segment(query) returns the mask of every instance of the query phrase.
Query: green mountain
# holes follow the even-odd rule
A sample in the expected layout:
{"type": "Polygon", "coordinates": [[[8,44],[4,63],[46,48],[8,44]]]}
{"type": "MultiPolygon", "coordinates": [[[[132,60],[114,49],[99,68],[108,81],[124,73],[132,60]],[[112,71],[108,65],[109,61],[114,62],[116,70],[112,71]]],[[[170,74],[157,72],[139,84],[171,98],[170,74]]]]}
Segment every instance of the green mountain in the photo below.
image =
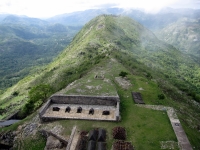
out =
{"type": "Polygon", "coordinates": [[[199,18],[200,13],[200,9],[193,9],[183,8],[177,9],[169,8],[165,8],[158,12],[154,14],[155,13],[148,13],[141,10],[135,9],[131,9],[113,8],[107,7],[109,8],[96,9],[92,9],[70,13],[58,15],[47,19],[47,21],[69,25],[83,25],[85,24],[92,19],[98,16],[99,15],[105,14],[110,15],[123,15],[128,16],[140,23],[149,29],[154,30],[162,29],[163,28],[170,24],[175,22],[182,18],[186,18],[195,19],[199,18]]]}
{"type": "MultiPolygon", "coordinates": [[[[85,121],[59,121],[53,124],[58,124],[66,127],[65,133],[70,132],[66,129],[71,129],[75,123],[81,130],[87,130],[93,127],[103,126],[111,131],[111,127],[121,125],[127,127],[128,141],[133,142],[137,149],[160,149],[160,141],[177,141],[165,112],[158,112],[154,110],[148,110],[144,108],[139,108],[133,104],[131,96],[132,91],[140,91],[146,104],[157,105],[162,105],[174,107],[184,129],[193,147],[200,149],[199,141],[200,137],[199,131],[200,117],[199,103],[200,99],[200,65],[191,57],[181,52],[174,47],[161,41],[150,31],[135,21],[127,17],[110,15],[101,15],[89,21],[74,38],[68,47],[63,50],[53,62],[43,68],[39,68],[0,95],[1,114],[1,118],[4,118],[16,110],[21,108],[19,115],[23,116],[32,113],[40,107],[47,97],[56,92],[63,92],[67,94],[81,94],[96,95],[109,94],[116,95],[116,90],[120,97],[121,103],[120,109],[122,120],[120,123],[112,123],[85,121]],[[116,83],[116,78],[120,73],[127,72],[127,79],[131,84],[125,89],[116,83]],[[104,74],[106,79],[104,85],[100,82],[91,82],[96,73],[104,74]]],[[[28,141],[32,141],[32,145],[43,145],[45,141],[39,140],[40,136],[32,140],[30,136],[23,140],[23,147],[30,146],[28,141]]],[[[112,140],[109,140],[108,146],[110,149],[112,140]]],[[[17,128],[15,126],[10,128],[17,128]]]]}
{"type": "Polygon", "coordinates": [[[23,19],[17,18],[13,20],[9,17],[10,22],[8,22],[8,18],[4,19],[4,22],[0,24],[0,90],[4,90],[18,82],[22,78],[29,74],[30,71],[37,67],[48,63],[52,61],[54,57],[58,55],[60,51],[70,43],[73,37],[78,31],[80,29],[76,28],[70,27],[59,24],[52,24],[40,25],[41,20],[37,25],[37,20],[33,19],[34,23],[31,18],[26,18],[26,22],[23,24],[23,19]],[[16,20],[22,20],[20,22],[16,20]]]}
{"type": "Polygon", "coordinates": [[[199,43],[200,37],[200,20],[198,19],[193,19],[183,18],[185,19],[181,19],[167,26],[161,30],[156,33],[159,38],[168,43],[174,46],[178,49],[185,53],[191,54],[195,56],[200,57],[200,41],[199,43]]]}
{"type": "Polygon", "coordinates": [[[25,16],[9,15],[4,15],[4,18],[2,20],[3,23],[9,24],[13,24],[26,25],[37,25],[41,26],[48,25],[48,22],[37,18],[32,18],[25,16]]]}

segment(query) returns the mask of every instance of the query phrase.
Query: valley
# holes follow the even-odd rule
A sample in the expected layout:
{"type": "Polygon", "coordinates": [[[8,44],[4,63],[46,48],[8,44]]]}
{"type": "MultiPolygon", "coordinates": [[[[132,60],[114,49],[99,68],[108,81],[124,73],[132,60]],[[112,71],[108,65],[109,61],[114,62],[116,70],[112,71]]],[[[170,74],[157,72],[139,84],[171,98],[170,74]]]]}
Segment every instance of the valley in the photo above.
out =
{"type": "Polygon", "coordinates": [[[180,51],[173,46],[166,43],[157,38],[154,33],[139,23],[128,17],[111,15],[100,15],[87,23],[74,37],[70,44],[54,58],[52,62],[42,67],[38,67],[27,76],[11,87],[5,90],[0,96],[0,101],[2,112],[0,116],[2,120],[15,111],[19,109],[19,115],[27,117],[25,119],[9,127],[1,128],[1,132],[16,131],[15,149],[44,149],[46,140],[39,132],[44,129],[69,139],[73,127],[76,126],[79,132],[85,131],[88,132],[93,129],[104,128],[107,132],[106,137],[107,149],[111,149],[112,145],[116,140],[112,138],[112,128],[119,126],[126,128],[127,140],[137,149],[145,149],[154,150],[163,147],[167,149],[180,149],[177,139],[167,114],[167,110],[155,110],[136,106],[132,97],[132,91],[141,93],[145,105],[155,105],[174,108],[176,113],[193,149],[199,149],[200,134],[199,133],[200,107],[199,103],[200,99],[200,65],[196,58],[180,51]],[[54,94],[76,95],[103,96],[109,96],[118,95],[120,100],[120,112],[121,120],[117,122],[98,121],[70,119],[64,120],[60,120],[44,123],[40,121],[38,114],[41,107],[54,94]],[[41,95],[41,97],[36,96],[41,95]]]}
{"type": "Polygon", "coordinates": [[[199,58],[200,56],[199,42],[200,36],[199,38],[200,33],[199,28],[199,20],[197,19],[193,19],[183,18],[172,24],[164,28],[156,34],[162,39],[162,40],[174,46],[181,51],[195,56],[199,58]]]}
{"type": "Polygon", "coordinates": [[[0,22],[0,69],[1,67],[0,76],[0,90],[4,90],[9,87],[15,84],[26,76],[30,73],[36,71],[40,67],[45,65],[52,61],[63,49],[65,47],[70,43],[73,37],[78,31],[79,29],[73,28],[59,24],[51,24],[43,21],[43,25],[40,25],[41,20],[36,20],[35,23],[30,21],[32,20],[28,18],[24,19],[14,16],[7,16],[4,20],[0,22]]]}

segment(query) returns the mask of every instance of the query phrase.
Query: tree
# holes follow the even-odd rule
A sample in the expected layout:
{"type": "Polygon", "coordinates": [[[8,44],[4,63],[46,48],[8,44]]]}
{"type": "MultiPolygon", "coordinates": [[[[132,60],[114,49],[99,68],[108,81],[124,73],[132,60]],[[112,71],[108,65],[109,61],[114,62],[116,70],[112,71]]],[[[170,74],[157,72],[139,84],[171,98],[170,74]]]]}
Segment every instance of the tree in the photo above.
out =
{"type": "Polygon", "coordinates": [[[19,113],[19,117],[24,118],[28,115],[33,112],[34,109],[37,109],[37,106],[35,104],[39,101],[40,101],[44,102],[53,92],[53,90],[51,86],[47,84],[42,84],[35,86],[30,90],[28,94],[29,94],[29,99],[25,105],[24,105],[23,109],[21,109],[19,113]]]}
{"type": "Polygon", "coordinates": [[[34,101],[32,100],[30,100],[25,104],[24,109],[25,110],[23,110],[25,114],[29,114],[33,111],[34,107],[34,101]]]}
{"type": "Polygon", "coordinates": [[[158,97],[158,99],[163,100],[161,99],[165,99],[165,98],[164,94],[159,94],[158,97]]]}
{"type": "Polygon", "coordinates": [[[121,71],[119,75],[120,76],[125,77],[129,74],[127,72],[121,71]]]}
{"type": "Polygon", "coordinates": [[[147,72],[146,76],[150,81],[152,79],[152,75],[151,74],[147,72]]]}
{"type": "Polygon", "coordinates": [[[47,84],[42,84],[38,85],[32,88],[29,92],[29,99],[34,102],[36,102],[40,100],[44,102],[48,97],[52,94],[53,90],[51,86],[47,84]]]}
{"type": "Polygon", "coordinates": [[[11,94],[14,96],[18,96],[19,94],[19,92],[17,91],[15,91],[11,94]]]}
{"type": "Polygon", "coordinates": [[[5,111],[6,110],[0,107],[0,115],[2,115],[5,111]]]}

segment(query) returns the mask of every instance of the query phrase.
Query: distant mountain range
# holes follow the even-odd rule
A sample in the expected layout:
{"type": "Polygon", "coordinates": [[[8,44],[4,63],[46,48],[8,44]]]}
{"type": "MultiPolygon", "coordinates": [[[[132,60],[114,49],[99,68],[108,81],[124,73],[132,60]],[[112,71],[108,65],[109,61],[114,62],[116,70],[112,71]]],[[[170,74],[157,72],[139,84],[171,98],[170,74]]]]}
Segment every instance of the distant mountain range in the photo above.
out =
{"type": "Polygon", "coordinates": [[[8,16],[4,15],[5,18],[0,21],[0,89],[4,90],[9,87],[16,83],[26,75],[32,70],[37,67],[51,62],[53,58],[59,54],[59,52],[63,50],[71,41],[74,36],[80,29],[80,27],[76,27],[68,26],[57,23],[50,23],[46,21],[34,18],[22,17],[17,16],[9,15],[8,16]]]}
{"type": "Polygon", "coordinates": [[[0,14],[0,53],[1,51],[0,60],[0,78],[0,89],[5,89],[18,81],[32,69],[36,66],[49,62],[70,42],[73,37],[81,28],[85,24],[90,20],[98,15],[105,14],[128,16],[142,24],[142,25],[155,32],[160,39],[170,44],[183,51],[196,57],[197,62],[200,55],[199,44],[198,40],[200,36],[199,31],[199,22],[200,10],[186,9],[176,9],[166,8],[155,14],[151,14],[138,10],[131,9],[127,10],[118,8],[109,8],[105,9],[94,9],[83,11],[60,15],[44,20],[36,18],[31,18],[24,16],[19,16],[7,14],[0,14]]]}
{"type": "Polygon", "coordinates": [[[196,57],[200,57],[199,39],[200,35],[199,30],[199,23],[200,9],[178,9],[166,8],[155,14],[146,13],[140,10],[129,9],[129,10],[117,8],[109,8],[107,9],[94,9],[83,11],[66,14],[60,15],[47,19],[47,21],[54,22],[58,22],[63,24],[72,25],[83,25],[93,18],[99,15],[104,14],[110,14],[117,15],[128,16],[142,24],[142,25],[155,32],[158,37],[168,43],[174,46],[184,52],[192,55],[196,57]],[[189,33],[185,33],[187,29],[189,33]],[[175,32],[179,32],[176,35],[175,32]]]}
{"type": "Polygon", "coordinates": [[[153,30],[158,29],[160,29],[178,20],[179,19],[184,17],[196,19],[200,14],[200,10],[188,9],[178,9],[166,8],[155,14],[147,13],[143,11],[139,10],[131,9],[111,8],[106,8],[108,9],[92,9],[84,11],[77,12],[59,15],[56,16],[51,18],[47,19],[47,21],[60,23],[70,25],[83,25],[93,18],[97,16],[102,14],[106,14],[121,15],[128,16],[137,21],[146,27],[153,30]]]}
{"type": "Polygon", "coordinates": [[[120,15],[128,16],[137,21],[146,27],[150,29],[160,29],[171,23],[175,22],[179,19],[184,17],[192,19],[197,19],[200,15],[200,9],[179,9],[165,8],[163,9],[159,12],[154,14],[152,13],[145,13],[144,11],[140,10],[133,9],[111,8],[106,8],[104,9],[92,9],[70,13],[63,14],[59,15],[46,19],[31,18],[24,16],[20,16],[5,14],[0,14],[0,22],[9,23],[32,24],[36,24],[45,25],[49,23],[58,23],[66,25],[78,26],[82,26],[86,23],[93,18],[94,18],[99,15],[105,14],[120,15]]]}
{"type": "MultiPolygon", "coordinates": [[[[193,146],[200,148],[199,141],[200,137],[197,129],[200,123],[199,108],[198,102],[200,102],[200,64],[192,57],[180,51],[173,46],[162,41],[156,37],[154,33],[139,23],[128,17],[111,15],[100,15],[89,22],[76,34],[71,43],[50,63],[44,67],[36,69],[23,79],[0,95],[0,101],[2,113],[2,118],[7,116],[19,108],[21,113],[26,115],[35,111],[45,100],[41,99],[33,100],[30,98],[29,91],[41,87],[51,87],[52,94],[61,90],[70,84],[73,88],[75,93],[85,94],[85,92],[80,90],[87,88],[85,84],[79,83],[83,77],[88,76],[95,78],[89,72],[96,67],[101,67],[103,74],[104,62],[109,62],[107,67],[115,73],[111,73],[105,77],[108,80],[99,80],[94,87],[98,86],[101,89],[98,85],[102,82],[112,83],[115,88],[119,89],[115,82],[115,77],[119,76],[120,71],[127,71],[128,77],[124,80],[130,80],[133,84],[133,89],[140,81],[143,88],[151,84],[151,89],[146,88],[143,93],[145,100],[148,100],[150,104],[163,104],[175,108],[190,140],[193,146]],[[155,93],[158,93],[158,90],[168,98],[160,100],[155,93]],[[113,68],[112,63],[123,69],[120,70],[113,68]]],[[[128,114],[126,111],[127,104],[132,106],[132,102],[124,105],[129,98],[130,93],[122,94],[128,90],[118,90],[121,101],[120,110],[128,114]]],[[[151,144],[151,149],[159,149],[160,145],[151,144]]],[[[32,38],[34,44],[44,38],[34,41],[32,38]]],[[[63,26],[58,25],[59,29],[63,30],[63,26]]],[[[83,82],[90,83],[90,79],[83,82]]],[[[149,147],[148,141],[145,146],[149,147]]],[[[45,31],[45,35],[50,32],[45,31]]],[[[144,116],[148,118],[153,116],[144,116]]],[[[129,120],[131,126],[132,120],[129,120]]],[[[110,89],[102,89],[106,91],[110,89]]],[[[96,92],[91,90],[89,92],[96,92]]],[[[128,115],[122,114],[126,117],[128,115]]]]}
{"type": "Polygon", "coordinates": [[[200,18],[194,19],[182,18],[177,21],[167,26],[161,30],[156,33],[157,36],[164,41],[175,46],[177,48],[183,52],[190,54],[191,54],[200,58],[200,18]]]}

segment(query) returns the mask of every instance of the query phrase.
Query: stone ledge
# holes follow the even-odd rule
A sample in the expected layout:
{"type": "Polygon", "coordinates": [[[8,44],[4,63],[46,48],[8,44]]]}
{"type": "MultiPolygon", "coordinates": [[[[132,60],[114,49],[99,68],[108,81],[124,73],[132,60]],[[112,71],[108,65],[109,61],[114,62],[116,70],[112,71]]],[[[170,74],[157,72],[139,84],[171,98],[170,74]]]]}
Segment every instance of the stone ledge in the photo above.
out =
{"type": "Polygon", "coordinates": [[[42,108],[40,109],[39,114],[41,121],[50,121],[62,119],[72,119],[91,120],[111,121],[118,121],[120,120],[120,116],[119,107],[120,100],[118,96],[88,96],[84,95],[80,96],[75,95],[71,95],[55,94],[57,95],[52,95],[50,98],[42,108]],[[112,118],[99,117],[101,116],[99,114],[98,117],[94,118],[96,117],[81,116],[81,113],[80,116],[75,115],[75,117],[70,115],[71,116],[67,116],[65,115],[64,117],[56,114],[55,111],[56,116],[52,115],[53,116],[44,114],[48,111],[51,111],[49,110],[51,106],[52,105],[63,105],[58,108],[61,108],[61,112],[62,114],[64,110],[65,109],[60,107],[64,107],[64,105],[78,105],[85,108],[86,106],[90,107],[94,107],[92,106],[96,105],[94,106],[99,108],[99,110],[109,109],[106,107],[113,107],[111,111],[114,112],[114,117],[112,118]]]}
{"type": "Polygon", "coordinates": [[[48,131],[43,129],[39,131],[41,134],[47,137],[50,135],[54,137],[66,145],[68,145],[68,140],[67,140],[64,138],[56,134],[51,132],[52,131],[48,131]]]}

